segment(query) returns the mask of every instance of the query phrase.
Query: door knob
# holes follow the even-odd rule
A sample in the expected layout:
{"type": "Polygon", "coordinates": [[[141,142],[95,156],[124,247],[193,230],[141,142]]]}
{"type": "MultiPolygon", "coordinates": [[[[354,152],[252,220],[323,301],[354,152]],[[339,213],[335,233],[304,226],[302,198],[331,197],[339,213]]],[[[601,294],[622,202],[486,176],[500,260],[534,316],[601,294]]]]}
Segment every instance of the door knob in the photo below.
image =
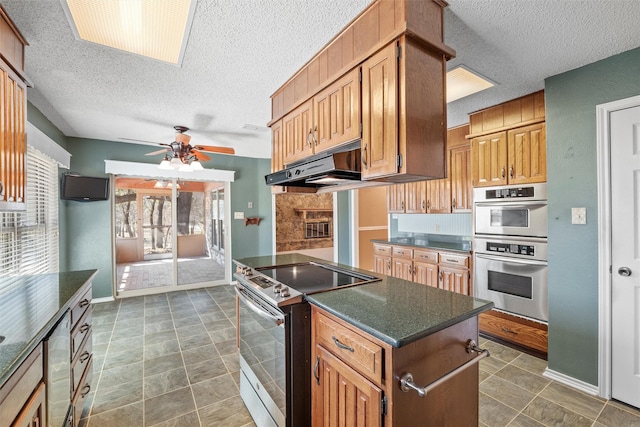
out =
{"type": "Polygon", "coordinates": [[[627,277],[631,276],[632,272],[630,268],[626,267],[622,267],[618,269],[618,274],[622,276],[627,277]]]}

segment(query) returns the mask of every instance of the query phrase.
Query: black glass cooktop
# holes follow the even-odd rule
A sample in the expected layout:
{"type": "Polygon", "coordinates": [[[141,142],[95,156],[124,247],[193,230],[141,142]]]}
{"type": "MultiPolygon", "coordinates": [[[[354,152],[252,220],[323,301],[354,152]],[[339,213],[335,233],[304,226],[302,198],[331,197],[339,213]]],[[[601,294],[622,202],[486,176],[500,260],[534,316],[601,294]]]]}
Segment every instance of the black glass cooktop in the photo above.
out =
{"type": "Polygon", "coordinates": [[[332,266],[314,263],[301,264],[269,267],[262,269],[258,269],[259,272],[293,289],[305,294],[310,294],[336,288],[341,286],[359,284],[367,282],[381,280],[376,277],[339,269],[332,266]]]}

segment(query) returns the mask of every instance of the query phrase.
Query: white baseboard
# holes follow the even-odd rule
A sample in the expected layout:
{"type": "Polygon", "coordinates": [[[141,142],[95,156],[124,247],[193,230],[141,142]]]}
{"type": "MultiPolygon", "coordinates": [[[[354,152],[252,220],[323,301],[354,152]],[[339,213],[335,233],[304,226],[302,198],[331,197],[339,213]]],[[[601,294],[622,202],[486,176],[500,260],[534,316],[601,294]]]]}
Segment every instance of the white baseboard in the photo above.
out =
{"type": "Polygon", "coordinates": [[[593,385],[569,376],[546,368],[543,374],[544,377],[551,379],[560,383],[578,390],[590,395],[597,396],[599,395],[599,390],[598,386],[593,385]]]}
{"type": "Polygon", "coordinates": [[[109,297],[95,298],[92,299],[91,303],[94,304],[107,302],[111,302],[115,300],[116,299],[112,296],[109,297]]]}

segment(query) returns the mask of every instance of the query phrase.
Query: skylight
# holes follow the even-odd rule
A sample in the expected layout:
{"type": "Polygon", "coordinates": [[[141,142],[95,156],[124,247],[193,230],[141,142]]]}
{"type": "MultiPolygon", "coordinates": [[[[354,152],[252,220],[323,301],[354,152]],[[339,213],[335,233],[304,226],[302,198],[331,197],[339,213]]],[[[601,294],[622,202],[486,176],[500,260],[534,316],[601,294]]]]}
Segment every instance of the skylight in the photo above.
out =
{"type": "Polygon", "coordinates": [[[447,72],[446,77],[446,102],[448,103],[456,100],[479,92],[494,86],[494,83],[484,77],[464,66],[461,65],[447,72]]]}

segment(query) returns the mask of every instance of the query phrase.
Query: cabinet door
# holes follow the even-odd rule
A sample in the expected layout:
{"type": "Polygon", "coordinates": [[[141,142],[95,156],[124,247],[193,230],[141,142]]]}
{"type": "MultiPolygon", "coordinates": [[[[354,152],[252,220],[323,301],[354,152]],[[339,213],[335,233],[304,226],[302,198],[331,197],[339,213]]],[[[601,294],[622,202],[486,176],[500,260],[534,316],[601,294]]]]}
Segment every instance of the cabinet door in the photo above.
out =
{"type": "Polygon", "coordinates": [[[397,77],[398,73],[397,54],[397,48],[395,43],[391,43],[385,48],[364,62],[362,66],[362,117],[363,129],[361,151],[362,149],[362,179],[386,176],[397,172],[398,140],[397,109],[397,77]]]}
{"type": "Polygon", "coordinates": [[[520,184],[546,182],[547,178],[546,173],[546,130],[545,123],[540,123],[508,131],[508,144],[509,184],[520,184]]]}
{"type": "Polygon", "coordinates": [[[18,416],[11,425],[13,427],[41,427],[45,426],[46,420],[46,411],[45,388],[44,382],[41,382],[38,388],[34,392],[27,403],[18,416]]]}
{"type": "Polygon", "coordinates": [[[426,213],[427,203],[427,181],[417,181],[415,182],[405,183],[405,213],[426,213]]]}
{"type": "Polygon", "coordinates": [[[282,121],[279,121],[271,126],[272,136],[272,147],[271,168],[271,172],[275,172],[284,169],[284,147],[283,136],[282,121]]]}
{"type": "Polygon", "coordinates": [[[472,183],[474,187],[481,187],[507,184],[507,145],[506,132],[499,133],[473,138],[471,147],[472,153],[471,157],[472,161],[471,167],[472,173],[472,183]]]}
{"type": "Polygon", "coordinates": [[[455,148],[450,151],[450,165],[451,197],[451,206],[452,212],[470,212],[472,208],[471,162],[471,147],[469,146],[455,148]]]}
{"type": "Polygon", "coordinates": [[[321,346],[316,345],[316,366],[314,372],[315,376],[312,389],[312,426],[344,426],[377,427],[382,425],[381,403],[382,397],[382,390],[333,355],[321,346]]]}
{"type": "Polygon", "coordinates": [[[414,274],[413,281],[422,284],[434,287],[438,287],[438,268],[437,264],[426,263],[414,261],[414,274]]]}
{"type": "Polygon", "coordinates": [[[287,164],[309,156],[313,154],[313,144],[311,143],[312,119],[312,111],[313,101],[309,100],[283,118],[284,138],[284,145],[285,149],[284,158],[284,163],[287,164]]]}
{"type": "Polygon", "coordinates": [[[451,213],[451,208],[450,204],[451,198],[449,179],[445,177],[445,179],[432,180],[428,181],[427,188],[427,212],[432,213],[451,213]]]}
{"type": "Polygon", "coordinates": [[[346,142],[352,141],[360,137],[360,69],[356,68],[342,78],[314,97],[313,105],[314,119],[312,138],[316,153],[346,142]]]}
{"type": "Polygon", "coordinates": [[[452,268],[440,265],[439,270],[440,288],[465,295],[470,295],[471,293],[469,282],[469,270],[452,268]]]}
{"type": "Polygon", "coordinates": [[[410,259],[396,258],[392,258],[393,273],[393,277],[411,281],[413,280],[413,263],[410,259]]]}
{"type": "Polygon", "coordinates": [[[388,213],[405,213],[405,184],[394,184],[387,186],[387,207],[388,213]]]}
{"type": "Polygon", "coordinates": [[[391,257],[374,254],[374,272],[390,276],[392,275],[391,261],[391,257]]]}

